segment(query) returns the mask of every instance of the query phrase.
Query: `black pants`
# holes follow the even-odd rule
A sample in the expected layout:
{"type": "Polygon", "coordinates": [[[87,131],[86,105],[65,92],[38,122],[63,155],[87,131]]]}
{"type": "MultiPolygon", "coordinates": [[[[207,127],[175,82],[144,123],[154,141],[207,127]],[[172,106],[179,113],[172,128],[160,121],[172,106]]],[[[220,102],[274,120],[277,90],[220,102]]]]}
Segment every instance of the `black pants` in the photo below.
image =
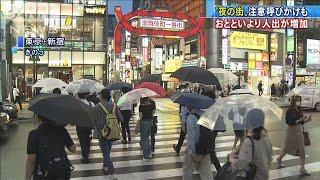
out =
{"type": "Polygon", "coordinates": [[[214,131],[213,134],[214,132],[214,143],[213,141],[214,146],[213,149],[210,154],[210,158],[212,165],[213,163],[215,167],[218,172],[221,168],[220,162],[219,161],[216,155],[215,146],[215,140],[218,134],[218,131],[214,131]]]}
{"type": "Polygon", "coordinates": [[[127,134],[128,136],[128,140],[131,140],[130,131],[129,122],[131,118],[132,115],[130,110],[121,110],[121,113],[123,117],[123,122],[121,122],[122,130],[122,134],[123,140],[127,140],[127,134]]]}
{"type": "Polygon", "coordinates": [[[181,127],[180,136],[179,135],[178,145],[177,143],[176,147],[177,152],[180,152],[182,146],[186,136],[186,135],[185,131],[184,133],[181,127]]]}
{"type": "Polygon", "coordinates": [[[19,96],[16,96],[14,101],[14,105],[15,104],[18,102],[20,109],[21,110],[22,110],[22,106],[21,99],[19,96]]]}
{"type": "Polygon", "coordinates": [[[263,91],[261,90],[259,90],[259,95],[260,97],[263,93],[263,91]]]}
{"type": "Polygon", "coordinates": [[[216,155],[216,154],[215,150],[211,152],[210,155],[211,163],[214,164],[215,167],[217,171],[219,171],[221,167],[220,163],[216,155]]]}
{"type": "Polygon", "coordinates": [[[151,151],[153,151],[154,153],[155,147],[155,135],[153,131],[151,129],[151,151]]]}
{"type": "Polygon", "coordinates": [[[82,153],[83,160],[88,160],[90,151],[90,143],[91,139],[92,129],[90,128],[81,127],[77,126],[76,129],[79,140],[82,153]]]}

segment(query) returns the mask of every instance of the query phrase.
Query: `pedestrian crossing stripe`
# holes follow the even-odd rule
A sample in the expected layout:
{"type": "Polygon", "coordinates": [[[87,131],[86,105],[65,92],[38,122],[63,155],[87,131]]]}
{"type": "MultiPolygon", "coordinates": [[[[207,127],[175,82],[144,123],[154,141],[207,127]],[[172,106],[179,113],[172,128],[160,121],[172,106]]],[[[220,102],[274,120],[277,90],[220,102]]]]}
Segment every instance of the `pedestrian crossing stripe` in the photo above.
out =
{"type": "MultiPolygon", "coordinates": [[[[116,172],[116,177],[120,180],[133,180],[156,179],[162,179],[166,178],[175,179],[181,179],[183,163],[183,156],[175,156],[175,152],[172,148],[172,144],[176,144],[178,141],[181,125],[179,118],[171,119],[170,120],[158,118],[158,132],[156,136],[155,151],[155,156],[150,162],[144,162],[142,159],[142,151],[139,144],[140,139],[139,135],[132,134],[132,140],[131,144],[122,144],[120,140],[114,143],[111,150],[111,156],[116,172]]],[[[91,142],[91,151],[89,157],[92,163],[86,164],[81,164],[79,160],[82,159],[80,147],[77,147],[77,151],[76,154],[69,154],[68,156],[75,168],[72,174],[72,180],[104,180],[108,177],[101,172],[103,158],[97,139],[93,139],[91,142]]],[[[275,169],[276,164],[276,159],[282,150],[277,147],[273,147],[273,159],[271,171],[269,171],[270,179],[277,179],[294,176],[297,176],[299,172],[299,157],[298,157],[288,155],[283,158],[284,165],[289,164],[292,166],[281,169],[275,169]]],[[[234,136],[224,135],[219,135],[216,139],[216,147],[217,155],[222,165],[230,151],[233,145],[234,136]]],[[[311,172],[320,171],[320,162],[311,162],[306,164],[306,168],[311,172]]],[[[77,146],[79,146],[79,141],[76,135],[75,127],[67,127],[67,128],[77,146]]],[[[133,117],[134,120],[130,122],[130,129],[133,130],[135,126],[137,117],[133,117]]],[[[185,142],[181,150],[181,155],[184,154],[186,144],[185,142]]],[[[213,165],[212,166],[212,171],[216,171],[213,165]]],[[[306,159],[312,161],[308,155],[306,159]]],[[[198,172],[194,171],[196,175],[198,172]]]]}

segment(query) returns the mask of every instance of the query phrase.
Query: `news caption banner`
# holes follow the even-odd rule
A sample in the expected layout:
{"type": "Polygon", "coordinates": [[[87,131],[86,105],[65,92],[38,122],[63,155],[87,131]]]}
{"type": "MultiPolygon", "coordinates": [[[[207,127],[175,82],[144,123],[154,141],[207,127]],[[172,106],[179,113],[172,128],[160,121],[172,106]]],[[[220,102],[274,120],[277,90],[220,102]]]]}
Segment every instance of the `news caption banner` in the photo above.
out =
{"type": "Polygon", "coordinates": [[[46,44],[49,47],[57,47],[64,46],[64,44],[65,38],[61,37],[49,37],[46,39],[45,39],[38,37],[26,37],[24,38],[25,56],[43,56],[44,54],[44,49],[41,47],[46,44]]]}
{"type": "Polygon", "coordinates": [[[212,6],[207,6],[207,18],[214,18],[215,28],[220,29],[236,29],[240,28],[257,29],[283,29],[287,28],[296,29],[305,29],[309,28],[309,20],[312,18],[316,18],[320,17],[319,6],[219,6],[213,6],[213,3],[212,6]]]}

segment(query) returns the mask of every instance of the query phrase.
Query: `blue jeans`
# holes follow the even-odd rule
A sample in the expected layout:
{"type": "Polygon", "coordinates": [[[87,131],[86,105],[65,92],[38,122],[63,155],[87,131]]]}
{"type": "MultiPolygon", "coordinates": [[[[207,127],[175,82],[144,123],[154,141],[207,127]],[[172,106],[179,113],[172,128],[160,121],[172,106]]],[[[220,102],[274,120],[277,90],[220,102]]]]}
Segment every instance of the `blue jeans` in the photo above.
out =
{"type": "Polygon", "coordinates": [[[110,174],[114,174],[114,168],[113,163],[110,156],[110,153],[112,145],[112,141],[111,141],[106,138],[102,137],[101,133],[98,133],[98,137],[99,143],[103,156],[103,167],[107,167],[110,173],[110,174]]]}
{"type": "Polygon", "coordinates": [[[151,147],[150,142],[151,128],[152,124],[151,120],[149,121],[142,120],[141,123],[141,139],[143,151],[143,156],[145,159],[149,159],[149,155],[151,154],[151,147]]]}

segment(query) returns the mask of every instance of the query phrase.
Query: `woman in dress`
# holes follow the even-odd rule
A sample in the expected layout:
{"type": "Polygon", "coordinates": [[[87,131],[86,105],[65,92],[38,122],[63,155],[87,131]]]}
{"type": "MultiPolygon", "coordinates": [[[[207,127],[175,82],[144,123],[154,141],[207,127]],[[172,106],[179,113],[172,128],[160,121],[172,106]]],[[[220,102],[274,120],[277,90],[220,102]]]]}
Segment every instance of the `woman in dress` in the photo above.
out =
{"type": "Polygon", "coordinates": [[[312,120],[310,115],[303,115],[303,113],[301,105],[301,96],[293,96],[291,99],[291,103],[289,108],[286,113],[286,122],[288,125],[286,137],[284,147],[282,152],[278,158],[277,157],[277,162],[279,166],[279,168],[283,168],[282,160],[285,155],[288,154],[295,156],[299,156],[301,161],[300,174],[305,175],[310,175],[306,169],[305,168],[305,152],[304,143],[303,128],[303,124],[308,122],[312,120]]]}

